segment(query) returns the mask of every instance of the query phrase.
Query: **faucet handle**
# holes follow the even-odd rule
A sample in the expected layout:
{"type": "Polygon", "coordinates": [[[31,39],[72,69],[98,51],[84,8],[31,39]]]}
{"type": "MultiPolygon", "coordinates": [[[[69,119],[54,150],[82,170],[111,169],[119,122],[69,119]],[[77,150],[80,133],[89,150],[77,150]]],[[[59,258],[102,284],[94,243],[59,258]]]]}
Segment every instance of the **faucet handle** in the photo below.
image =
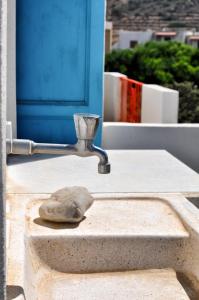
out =
{"type": "Polygon", "coordinates": [[[100,116],[92,114],[76,113],[78,114],[74,114],[74,118],[76,133],[78,139],[89,140],[93,140],[96,134],[97,130],[99,124],[100,116]]]}

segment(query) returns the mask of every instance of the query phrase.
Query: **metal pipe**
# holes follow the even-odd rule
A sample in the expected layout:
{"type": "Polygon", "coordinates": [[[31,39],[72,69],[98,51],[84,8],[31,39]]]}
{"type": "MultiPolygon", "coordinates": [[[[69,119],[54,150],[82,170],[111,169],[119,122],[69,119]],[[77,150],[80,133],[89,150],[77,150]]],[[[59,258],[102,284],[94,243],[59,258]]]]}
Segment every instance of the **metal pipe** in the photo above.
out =
{"type": "Polygon", "coordinates": [[[78,139],[77,143],[73,145],[67,144],[56,144],[40,143],[36,143],[30,140],[16,139],[10,140],[8,139],[6,143],[7,145],[7,154],[30,155],[37,154],[35,153],[42,154],[67,155],[74,155],[82,157],[96,156],[99,158],[98,171],[101,174],[106,174],[110,173],[110,165],[108,160],[108,156],[105,150],[98,147],[93,144],[93,140],[96,133],[99,122],[99,116],[93,115],[76,114],[74,117],[76,131],[78,139]]]}

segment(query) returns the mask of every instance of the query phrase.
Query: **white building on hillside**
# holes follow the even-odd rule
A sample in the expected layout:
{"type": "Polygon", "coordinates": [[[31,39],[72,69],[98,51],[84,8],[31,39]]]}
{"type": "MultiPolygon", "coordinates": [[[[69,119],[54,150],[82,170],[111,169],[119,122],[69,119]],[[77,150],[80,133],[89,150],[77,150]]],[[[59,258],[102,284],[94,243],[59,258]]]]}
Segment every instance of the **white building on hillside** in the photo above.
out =
{"type": "Polygon", "coordinates": [[[195,34],[193,35],[189,35],[191,36],[187,37],[187,44],[188,44],[196,48],[199,48],[199,32],[195,32],[195,34]]]}
{"type": "Polygon", "coordinates": [[[118,41],[114,46],[113,44],[113,49],[125,49],[134,48],[136,45],[145,43],[152,40],[161,41],[176,41],[184,43],[187,43],[194,46],[194,47],[198,47],[199,43],[198,44],[199,38],[199,33],[197,34],[194,29],[189,31],[185,29],[174,29],[170,30],[168,29],[164,29],[164,30],[156,32],[152,31],[153,30],[139,31],[131,31],[119,30],[119,36],[118,41]]]}
{"type": "Polygon", "coordinates": [[[193,35],[194,31],[194,30],[191,31],[175,29],[171,30],[164,29],[164,30],[158,32],[154,32],[153,37],[154,40],[159,41],[177,41],[182,43],[186,43],[187,39],[190,35],[193,35]]]}
{"type": "Polygon", "coordinates": [[[118,43],[114,45],[114,47],[112,48],[118,49],[122,49],[133,48],[138,44],[146,43],[152,39],[153,32],[152,30],[142,31],[131,31],[119,30],[119,36],[118,43]]]}

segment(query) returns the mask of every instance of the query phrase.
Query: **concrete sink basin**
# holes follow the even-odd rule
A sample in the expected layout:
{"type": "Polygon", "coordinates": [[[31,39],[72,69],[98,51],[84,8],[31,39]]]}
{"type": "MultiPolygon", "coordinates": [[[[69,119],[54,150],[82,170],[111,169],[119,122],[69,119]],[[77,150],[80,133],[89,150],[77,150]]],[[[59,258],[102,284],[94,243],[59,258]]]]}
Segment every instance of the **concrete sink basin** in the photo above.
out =
{"type": "Polygon", "coordinates": [[[63,299],[76,300],[80,299],[93,300],[130,299],[139,300],[144,299],[157,300],[164,299],[173,300],[198,299],[199,259],[199,214],[197,210],[190,202],[180,195],[160,196],[141,196],[126,194],[118,194],[116,195],[95,195],[95,201],[93,205],[87,212],[83,221],[77,225],[65,224],[56,224],[42,221],[38,216],[38,208],[43,201],[38,199],[30,202],[26,211],[25,256],[25,264],[24,287],[27,300],[59,300],[63,299]]]}
{"type": "Polygon", "coordinates": [[[181,195],[151,194],[94,194],[95,203],[87,212],[83,221],[77,225],[57,224],[42,221],[38,214],[38,208],[43,201],[48,198],[50,194],[13,194],[8,197],[7,223],[7,266],[8,300],[18,299],[35,300],[114,300],[132,299],[137,300],[199,300],[199,210],[191,203],[181,195]]]}

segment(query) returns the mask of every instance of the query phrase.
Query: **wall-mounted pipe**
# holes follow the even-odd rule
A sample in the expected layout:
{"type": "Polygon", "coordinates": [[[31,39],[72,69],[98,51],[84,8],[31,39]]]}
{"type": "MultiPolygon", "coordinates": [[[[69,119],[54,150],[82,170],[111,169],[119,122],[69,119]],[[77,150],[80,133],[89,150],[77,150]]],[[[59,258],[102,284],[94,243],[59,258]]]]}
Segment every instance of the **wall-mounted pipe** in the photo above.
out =
{"type": "Polygon", "coordinates": [[[37,143],[30,140],[16,139],[7,139],[7,154],[32,155],[37,153],[42,154],[69,155],[74,155],[82,157],[96,156],[99,158],[98,171],[101,174],[106,174],[110,173],[110,166],[107,153],[102,149],[94,145],[93,142],[99,123],[99,116],[95,115],[86,114],[75,114],[74,117],[76,132],[78,141],[75,145],[59,144],[37,143]]]}

